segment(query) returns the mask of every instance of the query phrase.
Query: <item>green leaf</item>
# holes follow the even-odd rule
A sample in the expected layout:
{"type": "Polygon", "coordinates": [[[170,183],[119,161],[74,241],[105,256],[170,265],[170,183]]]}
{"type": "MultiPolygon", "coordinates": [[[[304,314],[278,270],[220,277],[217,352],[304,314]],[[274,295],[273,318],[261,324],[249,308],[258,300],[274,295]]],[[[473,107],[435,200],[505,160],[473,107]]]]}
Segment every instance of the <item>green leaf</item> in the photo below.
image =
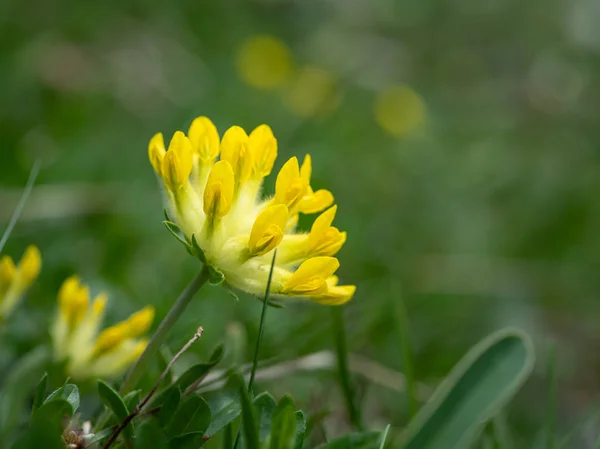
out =
{"type": "Polygon", "coordinates": [[[204,437],[204,432],[191,432],[177,437],[170,441],[169,448],[172,449],[198,449],[202,445],[204,437]]]}
{"type": "Polygon", "coordinates": [[[166,427],[172,419],[180,403],[181,395],[178,385],[173,385],[166,390],[163,394],[164,401],[161,406],[161,408],[157,416],[158,419],[163,426],[166,427]]]}
{"type": "Polygon", "coordinates": [[[225,277],[224,275],[221,271],[214,267],[210,265],[208,265],[209,271],[209,281],[208,281],[211,285],[216,286],[220,285],[225,281],[225,277]]]}
{"type": "Polygon", "coordinates": [[[209,361],[207,362],[198,364],[193,366],[183,373],[175,383],[183,393],[191,385],[199,379],[203,377],[216,365],[222,360],[224,351],[222,344],[220,344],[214,350],[209,361]]]}
{"type": "Polygon", "coordinates": [[[307,429],[307,423],[303,412],[299,410],[295,412],[296,425],[295,438],[295,442],[294,449],[302,449],[307,429]]]}
{"type": "Polygon", "coordinates": [[[48,382],[48,374],[44,373],[37,386],[34,398],[32,409],[32,414],[43,404],[46,393],[48,382]]]}
{"type": "Polygon", "coordinates": [[[370,431],[372,432],[353,433],[327,443],[325,445],[319,446],[319,449],[377,449],[380,438],[380,432],[370,431]]]}
{"type": "Polygon", "coordinates": [[[278,404],[273,414],[270,444],[270,449],[293,449],[296,430],[296,424],[295,407],[292,399],[288,396],[284,396],[278,404]]]}
{"type": "Polygon", "coordinates": [[[127,410],[129,411],[134,409],[141,401],[141,390],[135,390],[128,393],[124,396],[123,397],[123,401],[125,404],[127,410]]]}
{"type": "Polygon", "coordinates": [[[240,414],[242,409],[239,397],[239,393],[238,389],[233,390],[227,389],[212,397],[208,400],[212,415],[212,420],[206,434],[213,436],[235,420],[240,414]]]}
{"type": "Polygon", "coordinates": [[[176,410],[170,423],[165,432],[169,438],[174,438],[181,435],[192,432],[196,433],[199,432],[203,435],[206,431],[211,421],[211,412],[207,403],[199,396],[193,395],[182,401],[176,410]]]}
{"type": "Polygon", "coordinates": [[[183,236],[179,227],[176,223],[166,220],[163,223],[172,236],[184,246],[188,252],[188,253],[193,254],[193,249],[183,236]]]}
{"type": "MultiPolygon", "coordinates": [[[[125,403],[119,394],[109,385],[101,380],[98,380],[98,391],[101,399],[105,406],[111,410],[119,422],[123,422],[129,414],[129,412],[125,403]]],[[[133,425],[131,422],[123,429],[123,433],[128,441],[132,439],[134,432],[133,425]]]]}
{"type": "Polygon", "coordinates": [[[52,401],[60,399],[68,402],[72,408],[71,414],[73,414],[78,410],[80,403],[80,398],[79,391],[76,385],[67,383],[49,395],[47,399],[43,403],[48,403],[52,401]]]}
{"type": "Polygon", "coordinates": [[[535,357],[532,343],[526,334],[517,330],[507,329],[492,334],[473,347],[454,368],[419,412],[406,430],[405,449],[469,448],[480,434],[484,425],[511,399],[531,373],[535,357]]]}
{"type": "Polygon", "coordinates": [[[22,357],[15,362],[2,383],[2,390],[0,396],[0,441],[7,441],[8,435],[12,433],[25,413],[27,405],[27,398],[31,393],[39,382],[40,378],[40,373],[44,371],[46,366],[51,359],[51,355],[46,347],[39,347],[22,356],[22,357]]]}
{"type": "Polygon", "coordinates": [[[272,422],[272,418],[277,405],[275,399],[267,391],[257,396],[254,400],[254,405],[259,426],[259,438],[261,443],[266,441],[271,433],[272,422]]]}
{"type": "Polygon", "coordinates": [[[260,449],[259,438],[259,433],[257,429],[257,421],[254,412],[254,408],[250,400],[249,394],[246,388],[246,386],[241,375],[237,374],[235,377],[239,386],[242,409],[242,428],[245,441],[245,449],[260,449]]]}
{"type": "Polygon", "coordinates": [[[14,449],[64,449],[65,446],[62,438],[65,421],[72,416],[73,406],[67,400],[57,397],[51,401],[43,404],[32,417],[29,429],[26,434],[18,443],[13,446],[14,449]]]}
{"type": "Polygon", "coordinates": [[[136,426],[134,446],[134,449],[168,449],[169,445],[166,437],[158,421],[154,418],[147,419],[140,424],[136,426]]]}

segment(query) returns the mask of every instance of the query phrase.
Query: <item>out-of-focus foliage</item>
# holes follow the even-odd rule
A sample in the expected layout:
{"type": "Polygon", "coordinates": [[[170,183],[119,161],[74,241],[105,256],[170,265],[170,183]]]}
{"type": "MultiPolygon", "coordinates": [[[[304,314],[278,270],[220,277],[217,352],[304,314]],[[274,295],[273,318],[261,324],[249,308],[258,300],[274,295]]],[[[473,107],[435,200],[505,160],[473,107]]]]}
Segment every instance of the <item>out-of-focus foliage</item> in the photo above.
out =
{"type": "MultiPolygon", "coordinates": [[[[558,426],[565,431],[596,402],[600,387],[597,371],[600,318],[598,311],[600,230],[600,127],[600,54],[600,8],[595,0],[517,2],[508,0],[465,1],[318,1],[123,2],[5,1],[0,7],[0,226],[7,224],[34,159],[43,159],[39,182],[4,252],[16,259],[31,242],[39,247],[45,264],[39,279],[1,332],[13,336],[0,346],[0,372],[5,380],[11,360],[47,340],[57,291],[64,278],[77,272],[91,284],[93,292],[107,291],[112,299],[106,320],[113,324],[146,304],[154,305],[160,318],[198,268],[197,260],[186,256],[163,227],[159,191],[146,155],[147,139],[159,130],[185,129],[198,114],[213,117],[221,133],[233,123],[249,129],[268,122],[279,141],[280,161],[310,151],[314,161],[314,185],[334,191],[341,210],[336,223],[348,233],[341,279],[358,285],[357,295],[346,308],[349,351],[398,371],[404,369],[389,298],[401,288],[410,320],[416,380],[434,386],[474,342],[496,328],[513,323],[529,331],[540,348],[549,340],[557,341],[559,387],[558,426]],[[252,56],[274,77],[257,84],[254,76],[240,72],[252,56]],[[270,36],[277,43],[260,56],[243,53],[257,36],[270,36]]],[[[241,344],[231,361],[249,362],[258,326],[259,303],[244,296],[237,302],[221,289],[207,287],[193,303],[168,340],[176,349],[202,324],[206,330],[200,344],[181,359],[181,371],[205,358],[215,342],[230,338],[241,344]],[[247,334],[226,331],[240,323],[247,334]]],[[[332,341],[329,311],[312,304],[290,302],[284,309],[269,309],[260,358],[292,359],[322,350],[332,341]]],[[[275,381],[257,381],[278,397],[289,392],[304,412],[331,410],[323,425],[328,437],[347,430],[343,401],[331,370],[303,370],[275,381]]],[[[359,364],[358,393],[372,428],[403,425],[407,420],[404,395],[390,390],[380,373],[359,364]]],[[[517,444],[529,447],[539,439],[547,399],[541,371],[516,400],[508,417],[517,444]]],[[[59,373],[48,373],[53,388],[64,382],[59,373]]],[[[158,377],[158,365],[147,374],[146,385],[158,377]]],[[[97,405],[82,402],[81,408],[88,413],[97,405]]]]}

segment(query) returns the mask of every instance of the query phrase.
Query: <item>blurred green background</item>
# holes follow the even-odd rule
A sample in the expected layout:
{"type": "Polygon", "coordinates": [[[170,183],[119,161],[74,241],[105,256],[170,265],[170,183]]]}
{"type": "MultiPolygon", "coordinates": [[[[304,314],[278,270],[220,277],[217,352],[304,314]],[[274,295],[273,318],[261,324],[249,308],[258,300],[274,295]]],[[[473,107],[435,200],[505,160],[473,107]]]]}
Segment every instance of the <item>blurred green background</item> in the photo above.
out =
{"type": "MultiPolygon", "coordinates": [[[[4,252],[18,259],[29,242],[41,247],[44,265],[41,278],[10,322],[15,337],[2,343],[1,364],[47,338],[47,328],[54,312],[56,292],[66,276],[77,272],[95,291],[106,290],[111,295],[107,323],[118,321],[144,304],[155,304],[160,319],[199,266],[163,228],[160,191],[147,158],[147,142],[154,133],[186,130],[195,116],[208,115],[222,132],[235,123],[249,131],[263,122],[271,126],[280,144],[276,170],[291,156],[313,155],[313,187],[331,189],[339,206],[336,225],[349,233],[348,241],[340,253],[342,282],[358,284],[358,293],[345,309],[350,350],[364,357],[358,388],[368,424],[376,428],[407,423],[404,393],[387,387],[384,375],[366,362],[373,362],[398,372],[403,369],[393,305],[402,296],[409,316],[416,377],[427,386],[435,386],[467,349],[486,334],[505,325],[518,325],[534,335],[539,356],[538,370],[507,414],[521,446],[533,447],[546,414],[545,355],[550,342],[558,344],[559,428],[562,432],[587,413],[600,397],[600,317],[599,311],[600,147],[600,4],[595,0],[551,1],[475,0],[181,1],[85,2],[4,0],[0,6],[0,225],[6,227],[35,158],[44,161],[39,182],[4,252]]],[[[187,359],[206,357],[217,342],[240,334],[250,343],[241,346],[244,362],[251,359],[261,305],[243,294],[238,303],[221,288],[205,288],[168,340],[175,350],[202,324],[206,332],[187,359]]],[[[284,309],[269,309],[261,358],[293,359],[333,347],[331,310],[311,303],[290,301],[284,309]]],[[[331,409],[326,429],[334,435],[348,426],[334,370],[310,370],[258,385],[279,395],[290,392],[305,411],[331,409]]],[[[265,184],[272,191],[274,175],[265,184]]]]}

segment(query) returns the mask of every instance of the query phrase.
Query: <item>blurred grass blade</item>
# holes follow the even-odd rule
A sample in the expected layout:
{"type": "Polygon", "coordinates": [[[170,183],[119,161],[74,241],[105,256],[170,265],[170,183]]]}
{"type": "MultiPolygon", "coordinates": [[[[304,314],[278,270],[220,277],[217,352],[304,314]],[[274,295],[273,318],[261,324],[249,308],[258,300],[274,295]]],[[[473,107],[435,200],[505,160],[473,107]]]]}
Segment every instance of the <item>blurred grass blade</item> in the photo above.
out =
{"type": "Polygon", "coordinates": [[[379,449],[384,449],[388,434],[391,426],[388,424],[382,433],[381,437],[381,441],[379,447],[379,449]]]}
{"type": "Polygon", "coordinates": [[[412,355],[412,347],[410,339],[410,330],[408,317],[400,288],[396,286],[395,291],[397,293],[392,295],[393,306],[392,310],[394,310],[396,321],[396,325],[400,340],[400,345],[403,365],[402,370],[404,374],[406,382],[406,392],[409,417],[412,419],[418,410],[418,405],[416,393],[412,355]]]}
{"type": "Polygon", "coordinates": [[[546,449],[555,449],[556,412],[557,383],[555,365],[555,345],[551,344],[548,351],[547,360],[547,377],[548,389],[547,393],[546,428],[545,436],[546,440],[546,449]]]}
{"type": "Polygon", "coordinates": [[[346,338],[346,334],[344,310],[342,306],[331,308],[332,315],[334,336],[335,344],[335,348],[338,365],[338,375],[345,401],[349,419],[355,429],[359,430],[363,429],[362,419],[360,410],[355,403],[355,397],[353,383],[350,374],[348,363],[348,352],[346,338]]]}
{"type": "Polygon", "coordinates": [[[500,412],[493,420],[492,425],[492,429],[497,449],[513,449],[514,445],[509,426],[508,425],[505,414],[504,412],[500,412]]]}
{"type": "Polygon", "coordinates": [[[0,253],[1,253],[20,216],[21,215],[27,200],[32,190],[39,173],[40,165],[40,161],[36,160],[33,165],[28,180],[21,197],[15,209],[7,227],[0,240],[0,253]]]}
{"type": "Polygon", "coordinates": [[[483,427],[516,393],[530,374],[534,363],[534,350],[530,339],[522,330],[506,329],[497,332],[482,340],[466,354],[436,390],[431,398],[407,427],[404,449],[433,449],[466,448],[471,447],[480,434],[483,427]]]}

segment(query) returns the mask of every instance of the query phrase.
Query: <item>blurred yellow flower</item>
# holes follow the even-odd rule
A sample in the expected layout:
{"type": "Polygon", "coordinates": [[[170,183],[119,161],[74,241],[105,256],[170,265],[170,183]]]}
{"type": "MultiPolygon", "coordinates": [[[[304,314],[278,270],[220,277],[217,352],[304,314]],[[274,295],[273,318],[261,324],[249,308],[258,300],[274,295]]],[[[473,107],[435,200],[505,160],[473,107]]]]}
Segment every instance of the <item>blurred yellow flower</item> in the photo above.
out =
{"type": "Polygon", "coordinates": [[[0,319],[4,319],[9,316],[29,288],[38,277],[41,267],[41,257],[39,249],[36,246],[32,245],[27,248],[18,265],[15,265],[11,257],[7,256],[0,257],[0,319]]]}
{"type": "Polygon", "coordinates": [[[235,126],[228,129],[220,140],[216,128],[207,117],[199,117],[193,121],[186,137],[181,131],[176,131],[166,150],[162,134],[155,135],[149,143],[149,158],[164,188],[169,213],[177,225],[167,223],[171,229],[175,226],[190,247],[196,242],[206,263],[224,275],[225,282],[231,286],[261,296],[265,290],[271,264],[273,249],[278,249],[271,287],[272,296],[301,296],[320,303],[334,305],[348,301],[354,294],[355,286],[338,286],[334,273],[340,264],[334,256],[346,241],[346,234],[332,225],[336,210],[333,195],[326,189],[314,191],[310,184],[312,168],[311,158],[307,154],[302,165],[293,157],[284,164],[277,176],[274,196],[263,199],[261,195],[263,178],[271,173],[277,154],[277,141],[268,125],[260,125],[248,135],[242,128],[235,126]],[[322,212],[308,233],[294,232],[299,213],[312,214],[322,212]]]}
{"type": "Polygon", "coordinates": [[[292,69],[292,58],[291,53],[287,45],[281,40],[273,36],[263,35],[258,35],[250,38],[243,42],[237,53],[236,62],[236,66],[238,74],[243,81],[251,86],[261,89],[271,89],[276,88],[285,83],[292,69]]]}
{"type": "Polygon", "coordinates": [[[284,105],[291,111],[297,115],[303,117],[312,117],[320,115],[327,115],[337,108],[341,99],[341,95],[337,88],[335,76],[330,72],[317,66],[306,66],[299,69],[287,90],[284,94],[284,105]]]}
{"type": "Polygon", "coordinates": [[[126,320],[100,331],[107,299],[106,295],[101,293],[91,302],[88,287],[82,284],[76,275],[64,280],[58,295],[58,311],[51,329],[55,359],[60,362],[65,362],[67,374],[77,380],[115,377],[122,373],[141,355],[147,344],[147,339],[140,338],[148,331],[154,318],[154,309],[148,306],[133,314],[126,320]]]}
{"type": "Polygon", "coordinates": [[[408,86],[404,85],[394,85],[386,88],[378,93],[375,101],[374,110],[375,118],[378,124],[387,132],[395,136],[404,136],[414,131],[425,121],[426,113],[426,109],[425,104],[420,95],[408,86]]]}

